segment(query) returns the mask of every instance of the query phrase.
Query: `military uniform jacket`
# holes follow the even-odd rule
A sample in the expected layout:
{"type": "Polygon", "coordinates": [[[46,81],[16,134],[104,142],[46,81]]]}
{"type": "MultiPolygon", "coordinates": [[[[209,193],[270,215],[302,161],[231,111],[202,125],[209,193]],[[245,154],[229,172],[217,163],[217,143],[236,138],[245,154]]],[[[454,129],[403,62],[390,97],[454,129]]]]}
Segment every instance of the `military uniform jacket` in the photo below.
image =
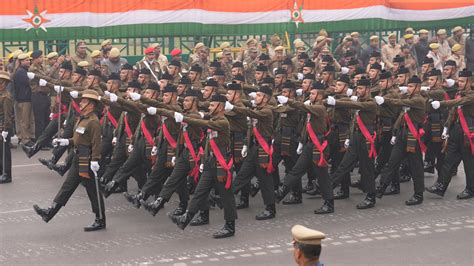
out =
{"type": "MultiPolygon", "coordinates": [[[[193,118],[189,116],[184,116],[183,121],[191,125],[201,127],[207,127],[208,129],[205,146],[205,152],[204,156],[207,158],[209,155],[210,150],[211,152],[209,141],[208,141],[211,137],[215,141],[216,145],[220,148],[220,150],[225,152],[228,151],[230,143],[230,126],[228,121],[225,116],[216,116],[212,117],[208,120],[193,118]]],[[[225,156],[225,153],[222,154],[225,156]]]]}
{"type": "Polygon", "coordinates": [[[407,112],[411,120],[416,127],[419,127],[425,118],[425,100],[420,94],[416,94],[403,99],[391,99],[389,98],[385,99],[384,104],[401,107],[403,109],[400,113],[394,126],[395,130],[406,126],[405,120],[403,118],[404,113],[407,112]]]}
{"type": "Polygon", "coordinates": [[[335,109],[343,108],[348,109],[346,108],[356,109],[356,115],[353,116],[352,123],[352,129],[358,128],[356,118],[358,114],[365,126],[369,131],[373,133],[376,116],[376,105],[375,101],[371,98],[367,98],[365,99],[361,99],[357,102],[350,101],[344,100],[336,101],[335,109]]]}
{"type": "MultiPolygon", "coordinates": [[[[327,122],[326,124],[327,115],[326,108],[321,104],[306,105],[303,103],[290,99],[288,102],[289,105],[302,111],[311,115],[309,121],[316,135],[323,135],[327,130],[327,122]]],[[[311,141],[308,136],[307,140],[311,141]]],[[[308,122],[306,118],[305,123],[308,122]]]]}
{"type": "MultiPolygon", "coordinates": [[[[50,91],[50,89],[46,87],[42,86],[39,85],[37,80],[35,79],[30,81],[30,85],[33,93],[36,92],[49,93],[50,91]]],[[[41,65],[34,64],[30,66],[29,71],[42,76],[47,76],[47,73],[45,68],[41,65]]]]}
{"type": "Polygon", "coordinates": [[[465,117],[471,133],[473,132],[474,122],[474,91],[471,90],[467,91],[461,91],[457,94],[462,97],[456,99],[445,101],[440,101],[440,107],[445,107],[452,108],[449,113],[449,116],[446,122],[445,126],[450,127],[454,124],[459,123],[459,119],[456,108],[461,108],[463,112],[465,117]]]}
{"type": "Polygon", "coordinates": [[[13,121],[13,101],[12,97],[9,92],[5,89],[1,91],[0,92],[0,131],[9,131],[12,129],[13,121]]]}
{"type": "Polygon", "coordinates": [[[99,161],[101,154],[101,131],[98,117],[92,112],[86,115],[82,115],[77,123],[76,123],[73,136],[69,141],[70,145],[76,147],[84,146],[90,148],[90,157],[92,161],[99,161]]]}
{"type": "Polygon", "coordinates": [[[273,134],[273,113],[272,109],[268,106],[259,106],[252,110],[244,107],[235,106],[233,110],[234,112],[242,114],[247,116],[251,118],[251,122],[252,128],[256,127],[257,129],[264,138],[270,139],[273,134]]]}
{"type": "MultiPolygon", "coordinates": [[[[378,124],[382,129],[382,131],[391,131],[400,111],[400,107],[395,106],[391,105],[387,105],[377,105],[378,124]]],[[[378,95],[383,97],[387,99],[387,98],[394,99],[398,99],[400,98],[396,88],[392,87],[387,90],[382,90],[378,92],[378,95]]]]}

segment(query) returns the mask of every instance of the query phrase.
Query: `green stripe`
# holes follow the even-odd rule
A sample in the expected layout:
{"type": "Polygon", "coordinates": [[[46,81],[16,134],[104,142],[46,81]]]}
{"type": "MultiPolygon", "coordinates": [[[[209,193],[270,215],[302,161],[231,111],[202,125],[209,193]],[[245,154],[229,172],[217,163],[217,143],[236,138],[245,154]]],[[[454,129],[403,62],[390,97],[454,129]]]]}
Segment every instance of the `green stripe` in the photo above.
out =
{"type": "Polygon", "coordinates": [[[23,29],[8,29],[0,30],[0,41],[24,41],[47,40],[60,40],[100,38],[108,38],[110,37],[119,38],[173,36],[217,36],[222,35],[226,36],[237,35],[258,35],[287,32],[292,33],[311,33],[318,32],[322,27],[331,32],[369,31],[394,30],[400,30],[410,26],[417,29],[422,28],[443,28],[463,25],[474,24],[474,15],[466,18],[431,21],[391,21],[380,19],[362,19],[347,21],[307,23],[300,24],[298,29],[293,22],[283,23],[254,24],[240,25],[227,25],[188,23],[152,24],[129,25],[113,26],[100,28],[82,27],[47,28],[47,32],[33,29],[27,32],[23,29]]]}

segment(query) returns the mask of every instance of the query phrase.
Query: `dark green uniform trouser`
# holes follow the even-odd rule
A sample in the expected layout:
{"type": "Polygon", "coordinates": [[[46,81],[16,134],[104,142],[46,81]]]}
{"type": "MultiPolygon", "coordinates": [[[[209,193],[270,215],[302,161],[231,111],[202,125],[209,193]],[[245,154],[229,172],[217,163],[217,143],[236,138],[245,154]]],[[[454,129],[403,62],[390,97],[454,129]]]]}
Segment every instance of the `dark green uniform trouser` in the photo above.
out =
{"type": "Polygon", "coordinates": [[[239,172],[234,179],[233,187],[233,191],[237,192],[250,182],[250,179],[254,176],[256,176],[258,180],[264,203],[266,205],[275,204],[275,197],[273,179],[271,174],[267,173],[267,169],[261,167],[258,162],[258,145],[254,143],[249,149],[248,154],[243,163],[239,172]]]}
{"type": "Polygon", "coordinates": [[[113,150],[111,161],[106,167],[104,174],[102,176],[103,182],[106,183],[111,181],[118,170],[125,162],[127,159],[127,152],[126,141],[126,136],[127,135],[123,134],[118,139],[116,144],[113,150]]]}
{"type": "Polygon", "coordinates": [[[54,119],[50,121],[44,130],[37,139],[35,144],[41,148],[47,146],[48,143],[52,143],[51,142],[55,134],[57,134],[58,128],[58,123],[57,119],[54,119]]]}
{"type": "Polygon", "coordinates": [[[11,177],[12,171],[12,166],[11,168],[12,163],[11,156],[11,152],[10,143],[11,139],[10,137],[11,133],[10,131],[9,135],[6,140],[6,144],[1,138],[0,143],[0,175],[4,173],[7,177],[11,177]],[[3,154],[3,150],[5,144],[5,154],[3,154]],[[5,156],[5,157],[2,156],[6,155],[5,156]]]}
{"type": "MultiPolygon", "coordinates": [[[[339,130],[337,126],[334,126],[330,133],[327,137],[329,145],[330,154],[331,162],[331,167],[333,174],[338,169],[341,162],[344,157],[345,151],[341,151],[341,145],[339,139],[339,130]]],[[[343,175],[342,179],[339,181],[341,186],[341,191],[349,193],[351,181],[350,175],[350,171],[343,175]]]]}
{"type": "Polygon", "coordinates": [[[177,191],[180,198],[180,202],[184,202],[189,200],[189,195],[186,184],[188,175],[194,166],[194,163],[188,160],[188,149],[182,151],[180,155],[176,158],[175,165],[170,175],[166,180],[160,192],[159,191],[159,196],[166,200],[168,202],[174,192],[177,191]]]}
{"type": "Polygon", "coordinates": [[[423,163],[422,154],[418,143],[416,143],[416,148],[414,153],[406,151],[407,143],[407,129],[402,130],[397,136],[396,142],[392,150],[391,155],[388,162],[383,170],[382,169],[380,183],[386,185],[390,184],[399,169],[401,162],[405,159],[408,166],[413,179],[414,187],[414,192],[418,194],[423,194],[424,190],[424,178],[423,163]]]}
{"type": "Polygon", "coordinates": [[[452,176],[451,174],[453,167],[456,167],[462,160],[464,166],[466,181],[466,187],[473,191],[474,191],[474,156],[471,152],[471,147],[465,144],[465,136],[460,125],[456,123],[450,131],[450,137],[448,140],[448,145],[445,158],[444,163],[438,176],[438,181],[442,183],[447,187],[451,180],[452,176]]]}
{"type": "Polygon", "coordinates": [[[203,210],[202,206],[206,204],[210,192],[212,188],[216,188],[218,193],[220,196],[224,211],[224,217],[225,221],[233,221],[237,219],[237,211],[236,211],[234,195],[231,188],[227,189],[225,187],[225,182],[218,182],[216,174],[217,173],[216,164],[215,158],[209,157],[204,164],[204,170],[198,183],[192,198],[189,204],[188,211],[193,214],[197,213],[199,210],[203,210]]]}
{"type": "MultiPolygon", "coordinates": [[[[58,205],[65,206],[69,199],[72,195],[80,183],[85,187],[87,194],[91,204],[92,210],[98,217],[99,213],[99,210],[97,192],[93,172],[89,171],[90,178],[84,178],[79,176],[79,160],[76,154],[73,159],[73,163],[68,173],[64,182],[54,200],[58,205]]],[[[102,217],[105,217],[105,210],[103,198],[101,192],[99,191],[100,198],[100,202],[102,209],[102,217]]]]}
{"type": "Polygon", "coordinates": [[[375,186],[374,163],[374,158],[369,158],[367,145],[364,136],[358,131],[354,131],[350,139],[350,144],[344,155],[344,156],[339,166],[333,175],[333,184],[338,184],[343,179],[345,175],[349,174],[355,166],[358,161],[359,163],[359,170],[361,175],[361,179],[364,191],[368,193],[375,193],[375,186]]]}
{"type": "Polygon", "coordinates": [[[333,199],[332,184],[330,177],[328,173],[328,167],[320,167],[315,164],[313,158],[313,154],[314,144],[309,142],[304,145],[303,150],[299,157],[294,166],[284,178],[283,183],[287,186],[291,188],[295,187],[295,185],[299,185],[301,188],[301,178],[308,170],[310,168],[312,169],[312,173],[318,178],[319,185],[323,199],[325,200],[329,200],[333,199]]]}
{"type": "MultiPolygon", "coordinates": [[[[376,172],[381,173],[384,167],[385,167],[389,160],[393,149],[393,145],[390,143],[392,136],[392,132],[388,131],[382,131],[379,143],[380,147],[377,159],[376,172]]],[[[399,171],[395,171],[393,174],[392,179],[392,184],[399,184],[400,180],[399,171]]]]}
{"type": "MultiPolygon", "coordinates": [[[[296,151],[296,147],[298,146],[297,137],[293,136],[290,141],[291,142],[290,146],[291,148],[290,155],[281,155],[281,137],[276,137],[273,146],[273,164],[274,170],[272,174],[275,190],[279,186],[281,182],[280,178],[279,167],[280,162],[283,161],[285,168],[285,174],[288,174],[294,166],[298,158],[296,151]]],[[[301,183],[294,185],[296,186],[291,189],[296,192],[301,192],[302,187],[301,183]]]]}
{"type": "Polygon", "coordinates": [[[109,124],[105,125],[102,131],[101,152],[101,158],[99,162],[100,168],[98,175],[98,176],[102,176],[104,174],[106,167],[106,165],[110,163],[110,162],[114,147],[112,143],[113,137],[114,137],[113,132],[114,129],[112,125],[109,124]]]}
{"type": "Polygon", "coordinates": [[[132,151],[124,163],[122,164],[113,177],[113,180],[119,183],[125,183],[131,175],[137,182],[139,188],[142,188],[146,181],[146,170],[150,163],[145,154],[145,138],[141,136],[133,142],[133,149],[132,151]]]}

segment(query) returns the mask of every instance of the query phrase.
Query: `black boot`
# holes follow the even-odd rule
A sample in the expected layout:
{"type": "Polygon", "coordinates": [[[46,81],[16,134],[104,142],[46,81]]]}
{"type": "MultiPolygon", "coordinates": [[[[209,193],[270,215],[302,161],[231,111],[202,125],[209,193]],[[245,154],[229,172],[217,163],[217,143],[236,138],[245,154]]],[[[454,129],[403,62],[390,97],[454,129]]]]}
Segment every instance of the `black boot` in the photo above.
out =
{"type": "Polygon", "coordinates": [[[98,216],[96,216],[94,223],[88,226],[84,227],[84,231],[88,232],[93,231],[101,230],[106,228],[106,224],[105,215],[102,219],[98,216]]]}
{"type": "Polygon", "coordinates": [[[180,229],[184,230],[191,221],[195,214],[188,211],[186,211],[183,215],[179,216],[176,216],[170,213],[168,213],[169,218],[171,219],[173,223],[177,224],[177,225],[180,229]]]}
{"type": "Polygon", "coordinates": [[[61,176],[62,176],[67,172],[68,168],[67,164],[61,163],[63,164],[58,164],[52,165],[50,169],[54,170],[55,171],[61,176]]]}
{"type": "Polygon", "coordinates": [[[209,224],[209,210],[205,210],[203,211],[199,211],[198,215],[192,219],[192,221],[190,223],[191,226],[197,226],[209,224]]]}
{"type": "Polygon", "coordinates": [[[339,188],[334,194],[334,199],[336,200],[349,198],[349,189],[339,188]]]}
{"type": "Polygon", "coordinates": [[[221,229],[213,234],[213,237],[217,239],[230,237],[235,235],[235,221],[226,221],[222,229],[221,229]]]}
{"type": "Polygon", "coordinates": [[[33,205],[33,207],[36,213],[42,217],[43,221],[44,221],[47,223],[54,217],[62,206],[58,204],[55,202],[53,202],[51,206],[46,209],[41,209],[37,204],[33,205]]]}
{"type": "Polygon", "coordinates": [[[35,143],[34,145],[30,146],[26,146],[26,145],[22,143],[20,144],[23,151],[24,151],[28,158],[30,158],[36,154],[41,148],[40,146],[35,143]]]}
{"type": "Polygon", "coordinates": [[[424,168],[424,172],[425,172],[429,173],[434,174],[434,170],[435,168],[432,162],[428,161],[426,163],[425,161],[424,168]]]}
{"type": "Polygon", "coordinates": [[[142,201],[141,202],[145,209],[146,210],[153,216],[155,216],[158,212],[159,210],[163,208],[166,201],[161,197],[157,197],[156,200],[150,203],[146,203],[142,198],[142,201]]]}
{"type": "Polygon", "coordinates": [[[241,195],[239,200],[236,205],[236,209],[242,209],[249,208],[249,199],[247,195],[241,195]]]}
{"type": "Polygon", "coordinates": [[[222,202],[221,197],[214,192],[214,190],[211,190],[210,194],[209,192],[209,202],[211,206],[217,206],[219,209],[223,209],[223,206],[222,202]]]}
{"type": "Polygon", "coordinates": [[[183,215],[186,211],[188,204],[187,202],[180,202],[177,208],[173,211],[173,215],[183,215]]]}
{"type": "Polygon", "coordinates": [[[259,192],[260,188],[258,182],[254,183],[251,183],[250,186],[250,195],[251,197],[255,197],[258,192],[259,192]]]}
{"type": "Polygon", "coordinates": [[[266,207],[260,214],[256,215],[256,220],[266,220],[271,219],[275,217],[276,211],[275,204],[269,204],[271,205],[266,205],[266,207]]]}
{"type": "Polygon", "coordinates": [[[301,193],[293,192],[292,192],[288,198],[282,202],[283,205],[287,205],[300,204],[302,203],[302,197],[301,193]]]}
{"type": "Polygon", "coordinates": [[[442,197],[444,196],[446,189],[444,185],[442,183],[436,182],[436,183],[429,187],[425,187],[425,191],[435,194],[442,197]]]}
{"type": "Polygon", "coordinates": [[[276,190],[275,197],[275,199],[276,203],[280,203],[281,200],[289,193],[290,189],[289,187],[283,184],[276,190]]]}
{"type": "Polygon", "coordinates": [[[118,189],[119,183],[113,180],[112,180],[105,185],[103,195],[106,199],[107,198],[114,192],[117,187],[118,189]]]}
{"type": "Polygon", "coordinates": [[[367,209],[372,208],[374,207],[376,202],[375,195],[374,193],[368,193],[363,201],[356,206],[358,210],[359,209],[367,209]]]}
{"type": "Polygon", "coordinates": [[[385,191],[387,190],[388,185],[386,184],[381,183],[376,189],[376,197],[380,199],[385,195],[385,191]]]}
{"type": "Polygon", "coordinates": [[[406,201],[405,202],[405,203],[407,206],[418,205],[422,203],[423,201],[423,194],[415,193],[411,198],[406,201]]]}
{"type": "Polygon", "coordinates": [[[125,192],[123,194],[124,196],[127,200],[129,202],[136,208],[139,209],[141,205],[140,201],[142,198],[142,194],[141,192],[137,194],[132,194],[125,192]]]}
{"type": "Polygon", "coordinates": [[[312,181],[310,180],[309,179],[307,183],[302,189],[302,193],[306,193],[306,192],[314,189],[314,185],[312,181]]]}
{"type": "Polygon", "coordinates": [[[474,191],[467,187],[462,191],[462,192],[457,195],[457,199],[461,200],[473,198],[474,196],[474,191]]]}
{"type": "Polygon", "coordinates": [[[0,176],[0,184],[9,183],[13,182],[12,181],[12,179],[11,175],[4,175],[0,176]]]}
{"type": "Polygon", "coordinates": [[[38,158],[38,161],[42,164],[50,169],[51,169],[49,166],[49,164],[50,160],[45,158],[38,158]]]}
{"type": "Polygon", "coordinates": [[[332,199],[330,200],[325,200],[323,204],[320,208],[315,210],[314,213],[317,214],[326,214],[333,213],[334,211],[334,200],[332,199]]]}
{"type": "Polygon", "coordinates": [[[313,183],[312,188],[313,189],[310,189],[306,190],[306,194],[312,196],[318,195],[322,193],[321,192],[318,184],[316,180],[315,180],[311,183],[313,183]]]}
{"type": "Polygon", "coordinates": [[[388,187],[384,193],[384,195],[393,195],[400,194],[400,184],[398,183],[391,183],[388,187]]]}

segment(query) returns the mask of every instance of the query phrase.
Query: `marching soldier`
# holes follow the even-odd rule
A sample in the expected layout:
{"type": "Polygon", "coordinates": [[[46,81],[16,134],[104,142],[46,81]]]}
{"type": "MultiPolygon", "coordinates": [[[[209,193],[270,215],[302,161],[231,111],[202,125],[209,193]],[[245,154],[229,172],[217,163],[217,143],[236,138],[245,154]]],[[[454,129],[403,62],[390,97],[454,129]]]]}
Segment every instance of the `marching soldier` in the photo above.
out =
{"type": "Polygon", "coordinates": [[[45,222],[49,222],[56,214],[67,202],[81,182],[85,188],[92,206],[92,210],[95,214],[96,218],[93,224],[84,228],[85,231],[94,231],[106,228],[105,210],[102,195],[98,187],[98,183],[94,183],[94,177],[100,169],[98,161],[100,160],[101,148],[101,131],[98,117],[94,112],[100,101],[100,96],[96,91],[88,89],[83,91],[80,104],[81,112],[81,116],[75,126],[73,137],[69,139],[59,138],[52,140],[57,145],[74,147],[74,162],[62,186],[50,207],[46,209],[42,209],[37,204],[33,206],[36,212],[45,222]]]}
{"type": "Polygon", "coordinates": [[[6,72],[0,70],[0,129],[2,137],[1,146],[1,166],[2,174],[0,177],[0,184],[13,182],[12,181],[11,162],[10,137],[13,132],[13,101],[10,93],[5,89],[10,81],[10,75],[6,72]]]}
{"type": "Polygon", "coordinates": [[[407,205],[415,205],[423,203],[424,179],[422,154],[426,149],[425,145],[422,140],[422,125],[425,115],[425,100],[420,94],[422,80],[416,76],[414,76],[408,80],[408,97],[401,99],[392,99],[387,97],[375,96],[375,99],[378,105],[387,104],[385,105],[403,107],[394,126],[395,130],[397,130],[397,134],[393,136],[391,142],[395,143],[388,163],[382,171],[380,185],[377,190],[377,197],[382,198],[392,178],[398,170],[402,159],[407,158],[407,162],[413,179],[414,187],[414,195],[404,203],[407,205]]]}

